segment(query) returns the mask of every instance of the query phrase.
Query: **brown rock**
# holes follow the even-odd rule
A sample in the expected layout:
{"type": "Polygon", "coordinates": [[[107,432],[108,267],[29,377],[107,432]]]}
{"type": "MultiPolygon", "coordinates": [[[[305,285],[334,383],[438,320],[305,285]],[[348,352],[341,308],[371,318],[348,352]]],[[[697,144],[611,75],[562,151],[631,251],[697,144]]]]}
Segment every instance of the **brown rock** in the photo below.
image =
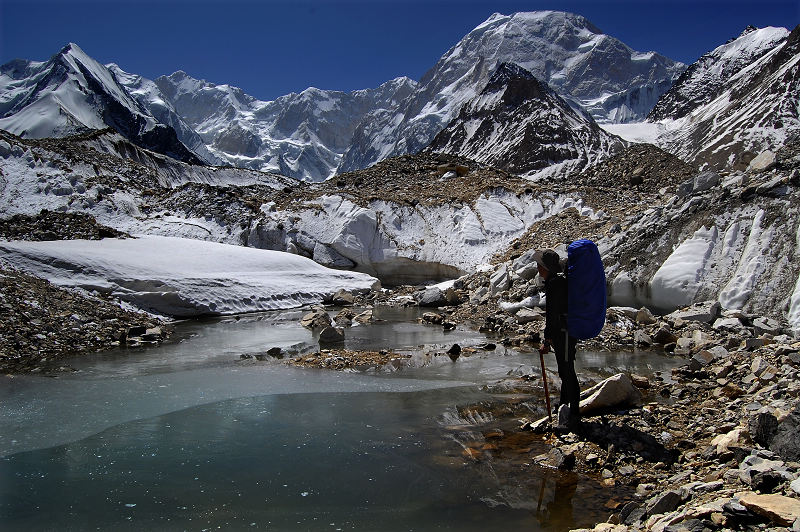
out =
{"type": "Polygon", "coordinates": [[[800,500],[776,494],[762,495],[750,492],[747,492],[739,496],[739,502],[752,512],[767,518],[773,522],[781,526],[792,526],[794,522],[800,518],[800,500]]]}

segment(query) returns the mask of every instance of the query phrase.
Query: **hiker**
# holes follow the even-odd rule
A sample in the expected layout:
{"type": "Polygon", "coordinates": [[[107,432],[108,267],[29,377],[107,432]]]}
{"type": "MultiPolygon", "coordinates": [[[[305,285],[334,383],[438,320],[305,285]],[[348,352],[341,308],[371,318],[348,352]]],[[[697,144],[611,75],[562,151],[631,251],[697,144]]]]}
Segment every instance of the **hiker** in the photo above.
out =
{"type": "Polygon", "coordinates": [[[537,252],[534,256],[538,266],[538,272],[544,281],[546,304],[546,322],[542,347],[542,353],[546,353],[553,349],[558,367],[558,372],[562,382],[561,388],[559,414],[559,424],[563,423],[561,408],[569,408],[565,428],[575,432],[581,430],[579,409],[580,393],[579,385],[574,366],[577,340],[567,332],[568,291],[567,282],[559,256],[552,248],[537,252]]]}

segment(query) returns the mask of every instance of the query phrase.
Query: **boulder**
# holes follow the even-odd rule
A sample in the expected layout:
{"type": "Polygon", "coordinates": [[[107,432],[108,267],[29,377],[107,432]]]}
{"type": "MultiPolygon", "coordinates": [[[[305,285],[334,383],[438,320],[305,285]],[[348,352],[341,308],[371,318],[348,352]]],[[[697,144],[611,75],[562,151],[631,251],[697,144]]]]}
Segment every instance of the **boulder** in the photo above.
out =
{"type": "Polygon", "coordinates": [[[612,409],[620,409],[641,406],[642,402],[642,393],[636,388],[627,374],[619,373],[599,383],[581,394],[580,410],[583,415],[588,415],[612,409]]]}
{"type": "Polygon", "coordinates": [[[320,331],[319,340],[319,344],[332,344],[344,342],[345,337],[343,328],[329,326],[324,328],[320,331]]]}
{"type": "Polygon", "coordinates": [[[615,306],[607,308],[607,318],[615,318],[610,321],[616,321],[617,316],[623,316],[635,322],[638,310],[632,307],[615,306]]]}
{"type": "Polygon", "coordinates": [[[563,447],[552,447],[548,453],[540,455],[534,458],[534,461],[541,465],[561,470],[570,470],[574,468],[576,462],[576,458],[574,452],[570,446],[565,446],[563,447]]]}
{"type": "Polygon", "coordinates": [[[697,321],[705,323],[712,323],[720,316],[721,306],[719,302],[715,301],[709,301],[698,303],[684,309],[675,311],[666,316],[667,321],[673,322],[679,319],[685,321],[697,321]]]}
{"type": "Polygon", "coordinates": [[[720,181],[720,175],[713,171],[707,171],[700,174],[694,178],[693,192],[704,192],[718,185],[720,181]]]}
{"type": "Polygon", "coordinates": [[[715,320],[712,326],[713,329],[719,331],[727,331],[734,332],[739,331],[744,327],[740,319],[735,317],[730,318],[719,318],[715,320]]]}
{"type": "Polygon", "coordinates": [[[538,265],[534,257],[536,250],[533,249],[526,252],[512,262],[512,269],[516,275],[525,280],[531,280],[535,278],[538,273],[538,265]]]}
{"type": "Polygon", "coordinates": [[[424,307],[437,307],[446,305],[447,301],[446,294],[439,287],[429,287],[416,295],[416,300],[419,306],[424,307]]]}
{"type": "Polygon", "coordinates": [[[544,321],[545,317],[544,312],[540,309],[521,308],[515,315],[516,319],[519,324],[525,324],[536,321],[544,321]]]}
{"type": "Polygon", "coordinates": [[[671,330],[667,325],[663,325],[653,336],[653,339],[656,343],[664,345],[669,344],[674,344],[678,342],[678,338],[671,330]]]}
{"type": "Polygon", "coordinates": [[[780,420],[774,435],[768,447],[785,460],[796,461],[800,461],[800,412],[796,406],[793,411],[780,420]]]}
{"type": "Polygon", "coordinates": [[[762,495],[750,492],[739,495],[739,503],[752,512],[768,519],[772,522],[780,526],[791,527],[800,517],[800,500],[776,494],[762,495]]]}
{"type": "Polygon", "coordinates": [[[637,311],[635,321],[640,324],[645,325],[651,325],[657,323],[657,320],[649,309],[642,307],[637,311]]]}
{"type": "Polygon", "coordinates": [[[715,448],[717,455],[726,455],[731,447],[739,447],[745,442],[745,433],[742,427],[737,427],[727,433],[718,435],[711,440],[711,445],[716,447],[715,448]]]}
{"type": "Polygon", "coordinates": [[[422,314],[421,320],[426,323],[430,323],[438,325],[441,325],[444,319],[443,316],[435,312],[426,312],[422,314]]]}
{"type": "Polygon", "coordinates": [[[648,346],[652,345],[653,341],[649,335],[645,331],[641,330],[636,330],[633,337],[634,339],[634,344],[638,346],[648,346]]]}
{"type": "Polygon", "coordinates": [[[765,317],[758,317],[753,320],[753,326],[757,335],[768,334],[775,336],[781,334],[781,327],[780,323],[773,319],[765,317]]]}
{"type": "Polygon", "coordinates": [[[357,322],[362,324],[369,323],[373,320],[373,310],[365,310],[365,311],[355,316],[353,319],[357,322]]]}
{"type": "Polygon", "coordinates": [[[504,263],[491,275],[489,283],[489,292],[494,296],[508,289],[512,283],[509,275],[508,268],[504,263]]]}
{"type": "Polygon", "coordinates": [[[683,498],[680,492],[676,490],[670,490],[659,494],[658,494],[645,502],[645,510],[647,515],[652,515],[661,514],[675,510],[683,501],[683,498]]]}
{"type": "Polygon", "coordinates": [[[775,460],[762,457],[757,454],[753,454],[744,458],[739,467],[739,477],[745,484],[752,487],[755,476],[762,473],[771,472],[781,476],[785,480],[793,480],[792,474],[788,471],[784,462],[780,460],[775,460]]]}
{"type": "Polygon", "coordinates": [[[799,478],[797,479],[796,479],[790,483],[790,489],[796,494],[800,496],[800,478],[799,478]]]}
{"type": "Polygon", "coordinates": [[[349,306],[354,304],[354,297],[352,293],[343,289],[341,289],[335,293],[332,301],[334,305],[343,306],[349,306]]]}
{"type": "Polygon", "coordinates": [[[301,319],[301,326],[312,329],[322,329],[331,325],[332,321],[327,312],[323,309],[319,308],[315,308],[310,312],[304,315],[301,319]]]}
{"type": "Polygon", "coordinates": [[[751,161],[747,170],[752,173],[763,172],[773,168],[777,163],[777,155],[773,152],[768,150],[761,153],[753,159],[751,161]]]}
{"type": "Polygon", "coordinates": [[[343,327],[348,327],[352,325],[352,320],[355,316],[355,314],[352,310],[348,309],[343,309],[335,316],[334,321],[338,326],[343,327]]]}
{"type": "Polygon", "coordinates": [[[707,366],[715,359],[715,355],[711,351],[707,350],[702,350],[695,354],[691,359],[688,364],[689,370],[694,371],[698,371],[703,368],[707,366]]]}

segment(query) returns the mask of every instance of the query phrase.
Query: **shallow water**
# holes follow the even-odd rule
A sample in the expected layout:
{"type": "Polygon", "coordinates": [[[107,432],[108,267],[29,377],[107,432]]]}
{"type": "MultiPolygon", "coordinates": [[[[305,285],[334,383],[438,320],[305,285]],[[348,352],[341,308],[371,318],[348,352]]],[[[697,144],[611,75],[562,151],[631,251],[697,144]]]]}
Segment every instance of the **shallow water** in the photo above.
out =
{"type": "MultiPolygon", "coordinates": [[[[301,313],[268,314],[178,325],[174,339],[160,348],[123,349],[84,357],[70,364],[81,371],[54,379],[42,377],[3,377],[0,397],[0,530],[76,529],[184,529],[365,530],[496,529],[507,527],[559,529],[590,523],[605,515],[601,504],[608,494],[591,482],[534,471],[530,478],[512,479],[489,463],[466,467],[457,441],[444,428],[453,424],[453,407],[489,398],[479,387],[514,372],[538,371],[538,356],[502,349],[463,356],[453,363],[447,356],[435,356],[452,344],[477,345],[487,340],[469,329],[445,332],[439,327],[411,323],[413,310],[384,310],[385,322],[348,329],[346,347],[364,349],[391,347],[413,351],[420,366],[366,375],[285,367],[277,361],[254,363],[238,360],[241,353],[261,353],[274,346],[299,352],[314,347],[314,337],[296,323],[301,313]],[[572,498],[597,501],[597,508],[573,510],[572,498]]],[[[579,353],[584,371],[601,375],[625,368],[643,372],[668,369],[675,362],[653,354],[605,354],[579,353]]]]}

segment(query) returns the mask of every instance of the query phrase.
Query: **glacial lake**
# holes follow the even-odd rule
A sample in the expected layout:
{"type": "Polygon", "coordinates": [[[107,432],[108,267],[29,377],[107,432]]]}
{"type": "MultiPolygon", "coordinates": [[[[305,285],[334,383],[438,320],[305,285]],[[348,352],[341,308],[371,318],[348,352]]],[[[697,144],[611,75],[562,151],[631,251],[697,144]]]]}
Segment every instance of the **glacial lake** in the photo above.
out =
{"type": "MultiPolygon", "coordinates": [[[[415,366],[393,371],[358,373],[288,367],[276,359],[241,359],[241,354],[264,354],[271,346],[302,353],[316,345],[312,334],[298,325],[304,311],[287,311],[177,324],[170,340],[161,346],[118,349],[69,360],[78,371],[57,376],[2,376],[0,391],[0,530],[490,530],[511,527],[529,530],[560,530],[589,525],[611,513],[603,505],[612,495],[593,480],[529,467],[529,474],[513,474],[488,460],[473,464],[462,458],[462,439],[492,426],[490,417],[465,418],[456,407],[498,399],[481,388],[512,374],[539,372],[538,355],[507,350],[479,351],[454,361],[440,354],[455,342],[464,347],[487,343],[485,336],[465,328],[444,332],[441,327],[416,323],[417,309],[377,308],[375,316],[385,321],[347,329],[346,349],[393,349],[413,354],[415,366]]],[[[680,361],[650,353],[596,353],[579,351],[578,372],[603,377],[618,371],[667,372],[680,361]]],[[[552,354],[546,364],[555,370],[552,354]]]]}

